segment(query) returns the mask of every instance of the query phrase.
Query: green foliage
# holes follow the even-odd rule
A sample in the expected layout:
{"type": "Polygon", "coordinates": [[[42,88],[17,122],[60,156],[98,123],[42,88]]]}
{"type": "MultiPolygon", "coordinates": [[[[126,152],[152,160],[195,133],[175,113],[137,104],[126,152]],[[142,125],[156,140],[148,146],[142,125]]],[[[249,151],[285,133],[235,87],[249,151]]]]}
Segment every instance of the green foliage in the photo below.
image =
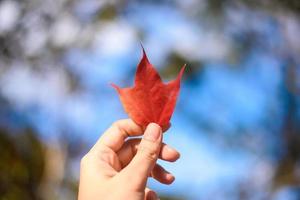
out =
{"type": "Polygon", "coordinates": [[[30,200],[39,199],[38,190],[43,177],[44,163],[45,165],[44,158],[45,158],[43,145],[37,137],[37,134],[30,129],[26,129],[18,131],[15,135],[11,135],[10,131],[2,128],[0,131],[0,156],[1,160],[0,165],[0,189],[1,199],[10,200],[19,199],[30,200]]]}

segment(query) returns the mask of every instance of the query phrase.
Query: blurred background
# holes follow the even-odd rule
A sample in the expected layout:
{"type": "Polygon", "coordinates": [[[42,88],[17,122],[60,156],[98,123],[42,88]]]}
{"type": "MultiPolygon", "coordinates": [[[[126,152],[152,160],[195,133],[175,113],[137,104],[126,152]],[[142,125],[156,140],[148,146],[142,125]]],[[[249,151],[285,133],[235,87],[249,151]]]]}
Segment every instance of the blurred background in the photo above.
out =
{"type": "Polygon", "coordinates": [[[300,21],[300,1],[296,0],[184,0],[137,1],[123,0],[0,0],[0,200],[76,199],[77,194],[80,159],[91,147],[107,127],[116,120],[127,117],[115,91],[108,83],[112,82],[124,87],[132,85],[136,68],[141,56],[140,40],[143,43],[152,64],[156,66],[165,81],[173,79],[185,62],[188,67],[184,75],[180,97],[172,121],[172,127],[165,135],[164,141],[181,151],[181,159],[174,164],[160,163],[176,175],[176,181],[169,187],[150,180],[149,185],[165,200],[268,200],[300,200],[300,21]]]}

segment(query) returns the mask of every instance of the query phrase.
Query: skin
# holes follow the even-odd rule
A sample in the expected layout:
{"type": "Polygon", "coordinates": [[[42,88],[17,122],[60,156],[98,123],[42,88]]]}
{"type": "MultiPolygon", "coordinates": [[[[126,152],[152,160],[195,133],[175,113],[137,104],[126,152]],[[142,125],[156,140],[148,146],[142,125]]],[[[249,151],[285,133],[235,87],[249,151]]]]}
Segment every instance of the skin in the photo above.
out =
{"type": "Polygon", "coordinates": [[[157,194],[152,190],[146,187],[148,178],[151,177],[164,184],[170,184],[176,179],[173,175],[156,163],[158,158],[166,161],[173,162],[177,160],[180,156],[178,152],[167,144],[162,143],[163,136],[161,127],[155,123],[151,123],[144,129],[129,119],[124,119],[116,122],[108,129],[104,133],[92,148],[81,160],[79,191],[78,200],[95,200],[99,199],[112,200],[121,200],[125,199],[136,200],[154,200],[158,199],[157,194]],[[133,138],[129,138],[133,136],[140,136],[143,135],[143,139],[133,138]]]}

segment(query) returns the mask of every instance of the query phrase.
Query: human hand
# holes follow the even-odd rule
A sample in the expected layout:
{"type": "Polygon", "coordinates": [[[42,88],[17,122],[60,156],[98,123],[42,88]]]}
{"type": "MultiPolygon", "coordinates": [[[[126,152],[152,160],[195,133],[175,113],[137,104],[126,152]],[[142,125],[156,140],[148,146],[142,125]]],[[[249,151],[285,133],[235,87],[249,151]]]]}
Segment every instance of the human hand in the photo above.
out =
{"type": "Polygon", "coordinates": [[[162,167],[156,163],[158,158],[166,161],[173,162],[179,158],[179,153],[174,149],[162,142],[162,131],[159,125],[153,123],[149,124],[145,130],[129,119],[116,121],[100,138],[94,146],[81,160],[79,192],[78,200],[134,200],[156,200],[158,198],[155,192],[146,187],[148,177],[150,176],[162,183],[167,184],[171,184],[175,178],[172,174],[168,172],[162,167]],[[128,137],[144,135],[142,139],[135,138],[126,140],[128,137]]]}

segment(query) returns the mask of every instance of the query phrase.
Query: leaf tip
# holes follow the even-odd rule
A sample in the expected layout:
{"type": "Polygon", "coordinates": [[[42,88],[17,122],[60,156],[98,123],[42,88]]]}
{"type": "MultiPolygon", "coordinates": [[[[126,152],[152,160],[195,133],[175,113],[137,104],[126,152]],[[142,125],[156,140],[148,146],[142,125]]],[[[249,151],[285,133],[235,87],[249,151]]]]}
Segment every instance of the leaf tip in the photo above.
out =
{"type": "Polygon", "coordinates": [[[140,44],[142,49],[143,56],[142,54],[142,60],[145,60],[148,64],[149,62],[149,61],[144,47],[141,41],[140,40],[140,44]]]}
{"type": "Polygon", "coordinates": [[[186,68],[186,64],[184,64],[181,69],[178,76],[179,78],[180,80],[186,68]]]}
{"type": "Polygon", "coordinates": [[[110,85],[114,88],[119,92],[120,92],[120,87],[113,83],[110,83],[110,85]]]}

